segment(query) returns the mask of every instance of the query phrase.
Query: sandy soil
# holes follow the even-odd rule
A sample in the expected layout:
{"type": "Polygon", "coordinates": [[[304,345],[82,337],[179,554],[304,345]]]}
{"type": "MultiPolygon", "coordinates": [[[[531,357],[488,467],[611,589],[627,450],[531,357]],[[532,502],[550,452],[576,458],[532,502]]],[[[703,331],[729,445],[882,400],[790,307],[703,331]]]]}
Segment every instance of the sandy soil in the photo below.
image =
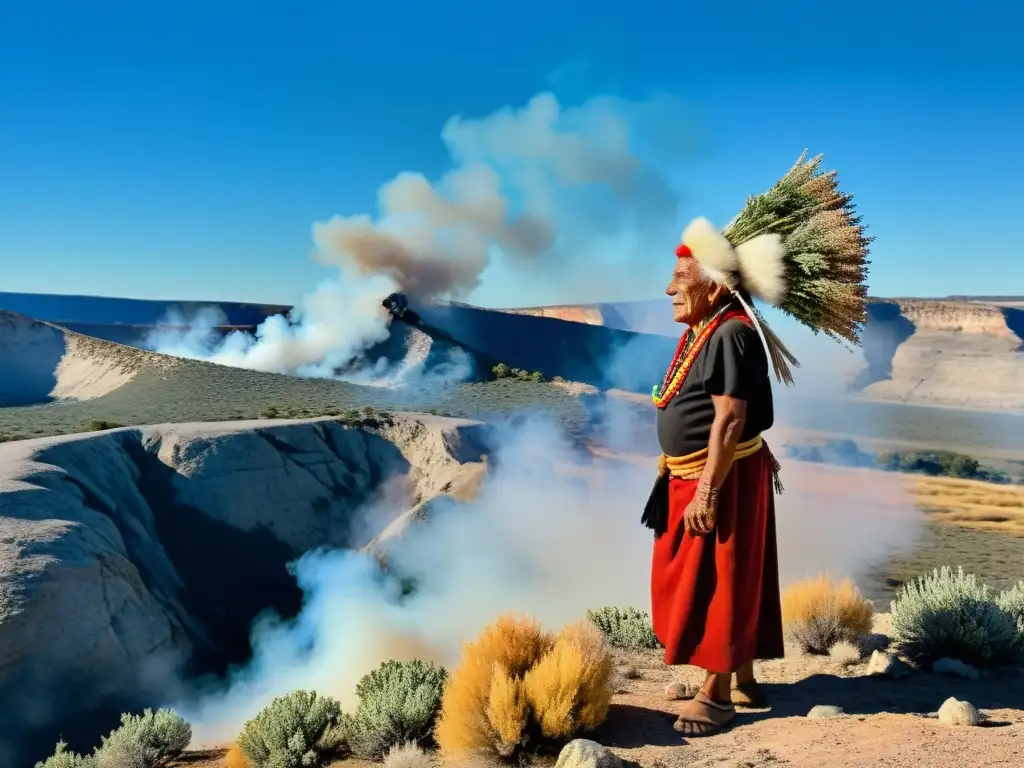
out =
{"type": "MultiPolygon", "coordinates": [[[[742,710],[730,729],[707,737],[684,739],[671,728],[679,705],[665,697],[666,687],[674,681],[699,682],[698,669],[665,667],[658,653],[617,653],[616,693],[607,723],[591,737],[612,749],[627,765],[636,768],[793,768],[914,768],[923,767],[994,768],[1024,765],[1024,668],[1011,668],[984,674],[977,680],[944,677],[928,671],[911,669],[907,677],[897,680],[867,676],[867,661],[841,657],[808,657],[789,647],[784,660],[758,663],[756,672],[772,702],[769,710],[742,710]],[[963,727],[941,724],[934,714],[949,696],[975,703],[985,719],[980,727],[963,727]],[[807,718],[807,714],[817,705],[840,706],[845,714],[834,718],[807,718]]],[[[179,764],[203,768],[224,768],[223,749],[188,754],[179,764]]],[[[336,768],[365,768],[370,763],[349,760],[336,763],[336,768]]],[[[876,616],[876,631],[887,630],[887,615],[876,616]]]]}

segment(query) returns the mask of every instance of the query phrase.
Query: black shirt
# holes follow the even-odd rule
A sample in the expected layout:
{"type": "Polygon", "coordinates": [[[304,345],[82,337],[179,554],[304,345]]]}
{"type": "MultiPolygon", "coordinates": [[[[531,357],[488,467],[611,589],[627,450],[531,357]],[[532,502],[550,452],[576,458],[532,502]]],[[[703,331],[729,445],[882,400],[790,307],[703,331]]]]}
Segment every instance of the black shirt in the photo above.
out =
{"type": "Polygon", "coordinates": [[[757,331],[734,317],[725,321],[715,330],[695,359],[680,389],[664,409],[657,409],[657,433],[662,452],[667,456],[682,457],[708,447],[714,416],[713,395],[727,395],[747,402],[747,417],[740,441],[745,441],[770,428],[775,420],[768,359],[757,331]]]}

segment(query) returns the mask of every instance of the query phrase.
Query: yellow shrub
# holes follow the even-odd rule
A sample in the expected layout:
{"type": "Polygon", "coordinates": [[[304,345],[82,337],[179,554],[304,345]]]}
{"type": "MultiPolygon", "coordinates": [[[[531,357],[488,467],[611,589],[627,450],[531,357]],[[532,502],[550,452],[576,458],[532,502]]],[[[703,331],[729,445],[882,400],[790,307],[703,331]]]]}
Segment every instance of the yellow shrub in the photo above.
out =
{"type": "Polygon", "coordinates": [[[586,621],[565,628],[557,637],[543,631],[537,623],[529,619],[504,616],[485,629],[477,640],[465,645],[460,663],[452,670],[442,702],[441,712],[434,734],[445,760],[463,761],[473,755],[489,755],[511,760],[517,757],[527,744],[536,744],[538,739],[564,741],[581,729],[593,729],[605,719],[610,705],[612,661],[601,633],[586,621]]]}
{"type": "Polygon", "coordinates": [[[782,599],[783,620],[788,634],[806,652],[814,654],[826,654],[838,642],[843,640],[852,641],[861,635],[868,634],[872,630],[873,604],[864,598],[849,578],[836,583],[824,575],[814,578],[795,583],[787,589],[782,599]]]}
{"type": "Polygon", "coordinates": [[[495,733],[495,749],[500,756],[509,757],[513,755],[523,736],[530,714],[524,683],[521,678],[511,676],[500,663],[494,663],[486,716],[495,733]]]}
{"type": "Polygon", "coordinates": [[[604,722],[610,707],[613,693],[612,684],[613,661],[603,634],[592,622],[584,620],[564,627],[561,636],[573,642],[582,654],[582,673],[579,685],[579,704],[577,714],[577,723],[585,730],[592,730],[604,722]]]}
{"type": "Polygon", "coordinates": [[[225,755],[225,764],[226,768],[251,768],[249,761],[241,751],[238,746],[233,744],[225,755]]]}

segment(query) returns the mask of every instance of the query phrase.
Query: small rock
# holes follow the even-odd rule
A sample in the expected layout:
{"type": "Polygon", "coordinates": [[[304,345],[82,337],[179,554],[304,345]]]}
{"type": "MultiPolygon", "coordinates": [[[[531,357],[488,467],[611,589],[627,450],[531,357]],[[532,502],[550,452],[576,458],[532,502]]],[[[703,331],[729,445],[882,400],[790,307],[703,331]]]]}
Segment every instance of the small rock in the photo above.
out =
{"type": "Polygon", "coordinates": [[[957,659],[945,657],[936,660],[931,667],[933,672],[947,676],[958,677],[973,680],[977,680],[980,676],[977,669],[957,659]]]}
{"type": "Polygon", "coordinates": [[[898,679],[906,676],[909,672],[905,664],[894,655],[881,650],[875,650],[872,654],[867,667],[867,674],[870,676],[880,676],[898,679]]]}
{"type": "Polygon", "coordinates": [[[666,699],[672,701],[681,700],[687,697],[688,693],[688,688],[686,684],[680,681],[673,681],[666,686],[665,693],[666,699]]]}
{"type": "Polygon", "coordinates": [[[559,754],[555,768],[622,768],[621,760],[595,741],[584,739],[576,739],[566,744],[559,754]]]}
{"type": "Polygon", "coordinates": [[[633,680],[641,677],[640,671],[633,664],[625,664],[617,667],[616,670],[617,674],[622,678],[628,680],[633,680]]]}
{"type": "Polygon", "coordinates": [[[831,705],[817,705],[810,710],[806,717],[815,719],[839,717],[845,715],[845,713],[842,707],[831,705]]]}
{"type": "Polygon", "coordinates": [[[980,713],[973,704],[950,697],[943,703],[938,712],[938,719],[940,723],[957,726],[977,726],[981,721],[980,713]]]}

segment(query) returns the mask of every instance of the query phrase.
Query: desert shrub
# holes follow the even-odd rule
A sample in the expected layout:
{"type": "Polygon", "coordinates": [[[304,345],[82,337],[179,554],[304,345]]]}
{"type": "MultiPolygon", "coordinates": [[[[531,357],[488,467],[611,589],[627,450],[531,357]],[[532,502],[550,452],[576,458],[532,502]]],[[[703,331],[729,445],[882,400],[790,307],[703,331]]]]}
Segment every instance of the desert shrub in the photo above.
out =
{"type": "Polygon", "coordinates": [[[344,732],[350,749],[358,756],[370,759],[380,759],[393,747],[408,743],[423,744],[428,740],[439,711],[447,674],[444,669],[416,660],[406,662],[388,661],[363,677],[357,685],[356,692],[359,702],[355,712],[344,719],[344,732]]]}
{"type": "Polygon", "coordinates": [[[384,768],[435,768],[437,762],[434,756],[424,751],[422,747],[415,743],[411,742],[405,744],[393,746],[384,757],[384,768]]]}
{"type": "Polygon", "coordinates": [[[86,431],[101,431],[119,428],[125,425],[105,420],[90,420],[85,427],[86,431]]]}
{"type": "Polygon", "coordinates": [[[102,744],[96,752],[96,762],[99,768],[157,768],[165,765],[178,756],[188,747],[192,737],[191,726],[181,716],[169,709],[145,709],[142,715],[121,714],[121,726],[102,739],[102,744]]]}
{"type": "Polygon", "coordinates": [[[635,651],[660,648],[661,644],[653,630],[650,616],[647,612],[631,607],[606,606],[595,610],[587,610],[587,617],[601,632],[612,647],[635,651]]]}
{"type": "Polygon", "coordinates": [[[563,743],[582,730],[591,730],[603,722],[610,706],[612,661],[602,633],[588,621],[568,626],[557,635],[549,634],[533,620],[504,616],[485,629],[476,641],[465,644],[459,664],[453,671],[442,700],[441,714],[434,733],[443,757],[458,762],[479,755],[511,761],[520,759],[525,751],[545,743],[563,743]]]}
{"type": "Polygon", "coordinates": [[[788,588],[782,598],[783,621],[790,638],[806,653],[823,655],[828,653],[837,642],[853,640],[872,631],[873,604],[864,598],[850,579],[835,582],[824,575],[820,576],[795,583],[788,588]]]}
{"type": "Polygon", "coordinates": [[[94,756],[84,756],[67,750],[67,743],[60,741],[56,744],[55,753],[45,760],[36,763],[34,768],[96,768],[96,764],[94,756]]]}
{"type": "Polygon", "coordinates": [[[1024,647],[1024,581],[1020,581],[1012,588],[1001,593],[996,600],[997,606],[1012,617],[1017,627],[1018,635],[1018,645],[1024,647]]]}
{"type": "Polygon", "coordinates": [[[954,571],[946,566],[904,585],[891,608],[894,639],[910,657],[924,659],[951,657],[970,663],[981,664],[1001,661],[1014,656],[1019,637],[1015,619],[995,602],[990,586],[978,581],[974,574],[966,574],[961,567],[954,571]]]}
{"type": "Polygon", "coordinates": [[[225,764],[226,768],[251,768],[251,765],[246,757],[237,744],[232,744],[225,756],[225,764]]]}
{"type": "Polygon", "coordinates": [[[313,768],[324,765],[344,747],[343,730],[341,726],[342,715],[339,703],[332,698],[319,695],[314,691],[298,690],[287,695],[278,697],[245,724],[235,743],[253,768],[313,768]]]}

